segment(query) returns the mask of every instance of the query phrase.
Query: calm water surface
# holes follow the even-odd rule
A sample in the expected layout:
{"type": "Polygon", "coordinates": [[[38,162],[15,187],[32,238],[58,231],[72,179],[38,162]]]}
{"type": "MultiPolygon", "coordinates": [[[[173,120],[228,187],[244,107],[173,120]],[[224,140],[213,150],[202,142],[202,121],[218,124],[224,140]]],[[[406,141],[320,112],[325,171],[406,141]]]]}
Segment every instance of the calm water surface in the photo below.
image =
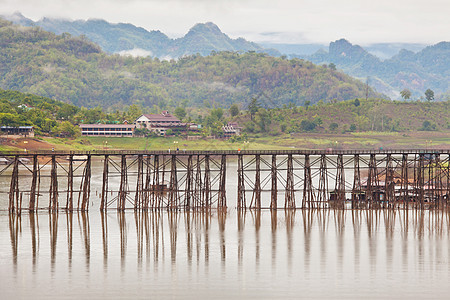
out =
{"type": "Polygon", "coordinates": [[[302,298],[448,298],[450,291],[450,244],[449,240],[450,214],[446,212],[384,211],[283,211],[241,212],[231,209],[226,212],[169,212],[125,213],[109,212],[103,215],[98,212],[68,214],[63,212],[13,215],[4,212],[0,213],[0,299],[32,298],[37,299],[85,298],[184,298],[302,298]]]}

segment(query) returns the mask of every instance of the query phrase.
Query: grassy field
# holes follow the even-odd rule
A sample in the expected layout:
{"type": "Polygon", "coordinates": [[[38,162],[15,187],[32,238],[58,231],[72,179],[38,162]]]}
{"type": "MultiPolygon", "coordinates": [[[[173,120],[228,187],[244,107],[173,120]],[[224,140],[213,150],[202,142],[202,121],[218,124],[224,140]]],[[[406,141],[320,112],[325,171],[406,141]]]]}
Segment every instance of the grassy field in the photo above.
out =
{"type": "Polygon", "coordinates": [[[48,138],[43,138],[8,140],[3,139],[0,145],[0,151],[5,151],[17,149],[40,150],[50,149],[61,150],[159,150],[177,149],[184,150],[235,150],[239,149],[246,150],[297,149],[326,149],[330,148],[337,149],[404,149],[421,148],[450,149],[450,132],[414,132],[400,133],[366,132],[365,133],[325,134],[310,133],[306,134],[288,134],[280,136],[253,138],[243,142],[232,142],[225,140],[208,139],[191,141],[179,138],[152,138],[84,137],[76,139],[48,138]]]}
{"type": "Polygon", "coordinates": [[[174,150],[178,148],[181,150],[183,149],[190,150],[230,150],[245,149],[249,150],[254,149],[282,149],[287,147],[280,147],[276,145],[271,145],[263,144],[257,141],[241,142],[232,143],[225,140],[219,140],[209,139],[192,141],[178,138],[109,138],[93,137],[88,137],[90,138],[83,139],[92,144],[90,146],[96,149],[114,149],[137,150],[167,150],[169,149],[174,150]]]}

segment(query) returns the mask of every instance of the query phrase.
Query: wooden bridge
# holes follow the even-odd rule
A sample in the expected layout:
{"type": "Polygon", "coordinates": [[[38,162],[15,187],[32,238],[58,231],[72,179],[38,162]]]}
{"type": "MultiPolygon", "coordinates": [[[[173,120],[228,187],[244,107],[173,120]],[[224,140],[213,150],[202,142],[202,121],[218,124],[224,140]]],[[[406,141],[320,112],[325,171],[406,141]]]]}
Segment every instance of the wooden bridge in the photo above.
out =
{"type": "Polygon", "coordinates": [[[6,207],[12,212],[27,210],[48,209],[54,211],[59,209],[87,211],[96,195],[99,200],[99,209],[104,210],[115,208],[120,211],[127,209],[145,210],[150,209],[220,209],[228,207],[227,198],[234,198],[233,205],[239,209],[250,208],[260,209],[295,208],[419,208],[444,208],[449,203],[450,189],[450,149],[432,150],[401,150],[334,150],[330,151],[308,150],[242,151],[60,151],[0,152],[0,201],[9,203],[0,207],[6,207]],[[101,187],[100,191],[93,191],[92,186],[101,187]],[[235,189],[235,195],[229,195],[235,189]]]}

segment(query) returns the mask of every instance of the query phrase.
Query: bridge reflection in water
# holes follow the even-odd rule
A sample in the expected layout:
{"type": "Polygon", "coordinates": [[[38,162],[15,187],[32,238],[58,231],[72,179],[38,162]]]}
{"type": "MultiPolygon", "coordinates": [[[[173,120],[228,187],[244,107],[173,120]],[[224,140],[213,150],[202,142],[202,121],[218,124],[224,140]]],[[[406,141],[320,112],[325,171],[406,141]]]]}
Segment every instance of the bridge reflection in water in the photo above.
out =
{"type": "Polygon", "coordinates": [[[292,236],[295,229],[303,231],[305,254],[308,255],[311,234],[318,234],[321,244],[326,242],[321,235],[328,231],[335,231],[337,239],[343,239],[346,231],[352,232],[355,237],[367,232],[369,240],[381,230],[385,232],[387,241],[398,233],[405,239],[410,235],[415,239],[432,236],[441,237],[449,234],[450,222],[450,212],[446,210],[393,210],[387,209],[349,210],[330,209],[326,210],[289,210],[279,211],[243,210],[230,213],[225,210],[128,212],[102,213],[91,216],[86,212],[61,212],[18,214],[9,214],[9,228],[13,262],[17,264],[18,251],[31,251],[32,263],[35,267],[40,251],[41,244],[50,245],[51,266],[55,264],[57,254],[67,253],[70,270],[74,248],[79,252],[83,248],[87,266],[90,262],[91,252],[103,252],[104,263],[106,268],[109,253],[119,250],[121,259],[126,259],[129,240],[128,235],[133,236],[130,240],[134,243],[132,256],[141,264],[145,261],[157,264],[168,255],[174,264],[179,256],[185,257],[189,264],[199,260],[208,261],[212,250],[224,262],[230,254],[230,247],[237,257],[238,263],[242,263],[244,256],[244,231],[253,231],[256,237],[250,242],[258,264],[261,251],[272,251],[272,258],[276,259],[277,248],[286,248],[288,257],[293,256],[292,236]],[[226,229],[227,223],[237,234],[237,238],[232,238],[228,242],[226,229]],[[263,237],[264,245],[260,242],[262,225],[270,229],[270,234],[263,237]],[[286,232],[285,246],[277,242],[279,232],[286,232]],[[95,219],[95,235],[92,237],[90,222],[91,218],[95,219]],[[74,239],[74,232],[80,231],[78,237],[74,239]],[[270,245],[266,244],[266,239],[270,236],[270,245]],[[43,235],[49,238],[48,244],[43,235]],[[227,219],[231,216],[233,224],[227,219]],[[269,246],[270,250],[260,248],[269,246]],[[184,236],[180,242],[179,235],[184,236]],[[95,243],[91,245],[91,238],[95,243]],[[246,226],[254,228],[249,230],[246,226]],[[113,240],[108,240],[111,235],[113,240]]]}
{"type": "Polygon", "coordinates": [[[450,271],[448,266],[450,215],[447,209],[419,210],[368,209],[364,210],[320,209],[286,210],[205,210],[112,211],[91,213],[55,211],[24,214],[11,213],[0,215],[0,223],[9,224],[9,230],[0,231],[0,248],[4,286],[9,286],[1,293],[7,298],[23,295],[26,299],[36,293],[45,299],[66,296],[70,298],[116,298],[122,295],[186,298],[204,297],[271,298],[286,296],[293,298],[301,293],[305,297],[331,298],[348,296],[359,299],[383,285],[376,295],[382,298],[409,293],[422,297],[431,294],[445,298],[450,271]]]}
{"type": "Polygon", "coordinates": [[[2,152],[0,156],[6,158],[7,163],[0,171],[0,175],[4,178],[1,193],[10,211],[35,210],[43,208],[55,211],[61,209],[87,211],[94,198],[99,200],[99,207],[102,211],[112,208],[122,211],[129,209],[141,210],[156,209],[223,209],[228,207],[264,209],[295,208],[425,208],[441,208],[447,206],[450,193],[450,150],[334,151],[293,151],[179,151],[175,152],[155,151],[49,152],[24,153],[2,152]],[[101,187],[100,192],[96,190],[94,195],[94,187],[101,187]],[[230,197],[236,200],[226,202],[230,197]]]}

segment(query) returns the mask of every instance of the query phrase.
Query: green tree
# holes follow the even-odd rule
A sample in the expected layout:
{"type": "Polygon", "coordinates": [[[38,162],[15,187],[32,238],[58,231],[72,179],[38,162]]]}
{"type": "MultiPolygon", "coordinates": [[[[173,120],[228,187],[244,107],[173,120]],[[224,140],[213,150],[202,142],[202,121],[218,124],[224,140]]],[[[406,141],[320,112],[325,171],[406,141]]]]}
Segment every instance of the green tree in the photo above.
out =
{"type": "Polygon", "coordinates": [[[57,134],[63,137],[67,137],[74,138],[80,135],[80,131],[79,127],[74,125],[67,121],[64,121],[60,123],[57,128],[57,134]]]}
{"type": "Polygon", "coordinates": [[[257,123],[260,128],[260,132],[266,132],[267,129],[268,131],[268,126],[270,125],[271,121],[270,115],[268,111],[266,109],[262,108],[260,108],[256,114],[255,117],[255,123],[257,123]]]}
{"type": "Polygon", "coordinates": [[[425,92],[425,94],[426,100],[430,102],[434,100],[434,93],[431,89],[427,89],[425,92]]]}
{"type": "Polygon", "coordinates": [[[260,105],[257,98],[253,97],[250,102],[248,106],[248,110],[250,114],[251,118],[252,121],[254,116],[257,113],[260,107],[260,105]]]}
{"type": "Polygon", "coordinates": [[[436,130],[436,124],[434,124],[427,120],[426,119],[423,123],[421,128],[419,128],[419,130],[424,131],[432,131],[436,130]]]}
{"type": "Polygon", "coordinates": [[[142,115],[142,110],[140,106],[135,104],[133,104],[129,106],[127,113],[128,122],[133,123],[136,119],[142,115]]]}
{"type": "Polygon", "coordinates": [[[223,119],[222,118],[224,113],[224,112],[222,108],[218,108],[216,109],[212,109],[210,112],[211,117],[212,117],[216,120],[218,121],[223,119]]]}
{"type": "Polygon", "coordinates": [[[311,131],[315,129],[316,125],[314,122],[307,120],[302,120],[300,124],[301,129],[304,131],[311,131]]]}
{"type": "Polygon", "coordinates": [[[403,89],[400,93],[401,97],[405,100],[411,99],[410,98],[412,94],[411,91],[407,89],[403,89]]]}
{"type": "Polygon", "coordinates": [[[330,124],[329,127],[329,128],[331,131],[335,131],[337,129],[339,125],[336,123],[334,122],[330,124]]]}
{"type": "Polygon", "coordinates": [[[177,107],[174,112],[175,116],[179,118],[181,120],[185,118],[186,114],[186,112],[184,108],[182,107],[177,107]]]}
{"type": "Polygon", "coordinates": [[[304,105],[306,109],[307,110],[311,103],[312,102],[308,100],[304,102],[304,105]]]}
{"type": "Polygon", "coordinates": [[[239,115],[239,106],[238,108],[237,104],[232,104],[230,107],[229,111],[232,117],[234,117],[238,115],[239,115]]]}

